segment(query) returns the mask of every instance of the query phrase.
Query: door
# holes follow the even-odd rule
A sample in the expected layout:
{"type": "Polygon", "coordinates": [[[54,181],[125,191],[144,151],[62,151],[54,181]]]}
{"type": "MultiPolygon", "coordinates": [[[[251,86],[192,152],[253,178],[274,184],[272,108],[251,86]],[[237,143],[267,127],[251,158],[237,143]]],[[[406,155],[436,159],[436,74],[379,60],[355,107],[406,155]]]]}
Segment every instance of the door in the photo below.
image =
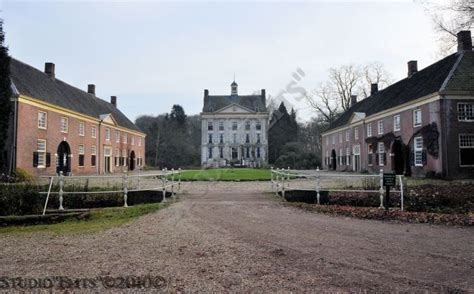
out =
{"type": "Polygon", "coordinates": [[[112,149],[108,147],[104,147],[104,173],[110,173],[112,172],[111,167],[111,161],[112,149]]]}
{"type": "Polygon", "coordinates": [[[405,166],[405,162],[403,154],[403,148],[401,140],[398,139],[393,142],[391,151],[393,155],[393,159],[392,166],[395,171],[396,174],[399,175],[403,174],[405,166]]]}
{"type": "Polygon", "coordinates": [[[133,151],[131,151],[130,155],[129,166],[131,171],[133,171],[135,168],[135,152],[133,151]]]}
{"type": "Polygon", "coordinates": [[[331,161],[332,169],[335,170],[336,170],[336,151],[333,149],[331,153],[331,161]]]}
{"type": "Polygon", "coordinates": [[[356,145],[354,146],[353,147],[353,171],[360,171],[360,145],[356,145]]]}
{"type": "Polygon", "coordinates": [[[69,174],[71,170],[71,153],[69,145],[66,141],[64,141],[59,144],[57,151],[57,160],[56,171],[58,174],[61,172],[65,175],[69,174]]]}

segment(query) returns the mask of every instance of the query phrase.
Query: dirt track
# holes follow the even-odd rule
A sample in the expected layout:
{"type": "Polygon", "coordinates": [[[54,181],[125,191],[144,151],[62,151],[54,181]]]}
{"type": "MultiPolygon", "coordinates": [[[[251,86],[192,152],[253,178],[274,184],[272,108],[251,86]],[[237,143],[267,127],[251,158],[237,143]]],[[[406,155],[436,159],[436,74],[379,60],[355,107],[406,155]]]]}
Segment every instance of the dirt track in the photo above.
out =
{"type": "Polygon", "coordinates": [[[455,290],[474,292],[474,230],[470,228],[393,223],[328,216],[306,212],[288,207],[272,195],[257,193],[259,184],[248,183],[230,184],[235,188],[240,188],[238,193],[223,192],[229,184],[195,183],[185,184],[184,189],[196,193],[180,195],[181,200],[164,210],[143,217],[129,224],[98,233],[75,236],[57,236],[38,234],[0,236],[0,276],[19,276],[40,277],[62,275],[81,277],[140,275],[161,275],[168,280],[168,291],[247,291],[267,292],[282,291],[325,291],[330,292],[367,290],[371,292],[432,290],[444,292],[455,290]],[[222,192],[210,194],[208,188],[222,187],[222,192]]]}

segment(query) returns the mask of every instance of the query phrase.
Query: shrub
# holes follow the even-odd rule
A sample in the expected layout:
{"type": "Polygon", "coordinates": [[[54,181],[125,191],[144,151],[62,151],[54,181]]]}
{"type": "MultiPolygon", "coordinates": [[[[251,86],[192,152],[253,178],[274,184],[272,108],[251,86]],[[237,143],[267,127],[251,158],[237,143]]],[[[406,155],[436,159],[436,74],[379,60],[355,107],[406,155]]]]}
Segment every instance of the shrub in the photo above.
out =
{"type": "Polygon", "coordinates": [[[17,168],[15,172],[16,183],[17,182],[34,182],[35,177],[26,170],[21,168],[17,168]]]}

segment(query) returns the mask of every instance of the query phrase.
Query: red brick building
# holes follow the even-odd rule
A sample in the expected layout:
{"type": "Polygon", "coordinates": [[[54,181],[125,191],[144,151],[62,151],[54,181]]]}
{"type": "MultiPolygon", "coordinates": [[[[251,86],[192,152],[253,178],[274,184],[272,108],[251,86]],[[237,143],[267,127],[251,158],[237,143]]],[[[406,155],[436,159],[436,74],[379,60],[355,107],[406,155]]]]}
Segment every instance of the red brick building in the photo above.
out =
{"type": "Polygon", "coordinates": [[[451,55],[419,71],[416,61],[408,61],[408,77],[378,92],[376,84],[372,85],[371,96],[359,102],[354,97],[351,107],[330,125],[329,129],[322,134],[322,155],[325,169],[344,171],[360,171],[377,172],[381,169],[385,171],[394,171],[398,174],[421,176],[437,176],[447,178],[464,178],[474,176],[474,53],[472,49],[472,40],[470,31],[463,31],[458,34],[458,51],[451,55]]]}
{"type": "Polygon", "coordinates": [[[24,169],[35,175],[53,175],[61,171],[65,174],[94,174],[115,173],[130,170],[134,170],[144,164],[145,148],[145,134],[136,127],[117,107],[117,97],[112,95],[110,103],[95,96],[95,85],[88,85],[87,93],[56,78],[55,73],[55,64],[46,62],[44,72],[12,58],[11,63],[11,77],[13,93],[12,101],[14,110],[11,119],[11,129],[9,133],[9,148],[7,156],[10,172],[14,171],[18,168],[24,169]]]}

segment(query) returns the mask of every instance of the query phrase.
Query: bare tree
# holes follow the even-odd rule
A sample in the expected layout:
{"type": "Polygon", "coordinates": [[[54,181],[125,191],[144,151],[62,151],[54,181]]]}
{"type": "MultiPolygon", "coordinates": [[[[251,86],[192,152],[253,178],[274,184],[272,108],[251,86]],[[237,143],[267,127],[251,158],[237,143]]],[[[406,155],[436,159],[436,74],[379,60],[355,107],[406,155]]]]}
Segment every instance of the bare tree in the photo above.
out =
{"type": "Polygon", "coordinates": [[[339,100],[335,91],[334,92],[333,87],[328,81],[324,84],[320,84],[316,89],[309,93],[305,97],[306,101],[318,114],[320,116],[327,122],[330,123],[334,121],[337,117],[340,112],[339,100]]]}
{"type": "Polygon", "coordinates": [[[351,95],[356,94],[358,84],[361,79],[361,71],[360,67],[351,64],[349,65],[343,65],[337,68],[331,68],[329,71],[329,82],[332,87],[331,91],[335,91],[339,100],[339,105],[344,111],[350,108],[351,104],[351,95]]]}
{"type": "Polygon", "coordinates": [[[364,98],[369,97],[371,92],[371,84],[378,84],[378,88],[379,90],[384,88],[391,84],[392,80],[390,73],[385,69],[384,65],[380,62],[373,62],[364,66],[362,71],[362,75],[361,82],[359,86],[358,94],[364,98]]]}
{"type": "Polygon", "coordinates": [[[439,33],[439,53],[442,55],[447,55],[453,51],[457,42],[456,36],[459,31],[472,29],[474,24],[474,1],[470,0],[451,0],[444,4],[433,3],[432,1],[421,1],[419,2],[422,3],[430,14],[435,26],[435,30],[439,33]]]}

